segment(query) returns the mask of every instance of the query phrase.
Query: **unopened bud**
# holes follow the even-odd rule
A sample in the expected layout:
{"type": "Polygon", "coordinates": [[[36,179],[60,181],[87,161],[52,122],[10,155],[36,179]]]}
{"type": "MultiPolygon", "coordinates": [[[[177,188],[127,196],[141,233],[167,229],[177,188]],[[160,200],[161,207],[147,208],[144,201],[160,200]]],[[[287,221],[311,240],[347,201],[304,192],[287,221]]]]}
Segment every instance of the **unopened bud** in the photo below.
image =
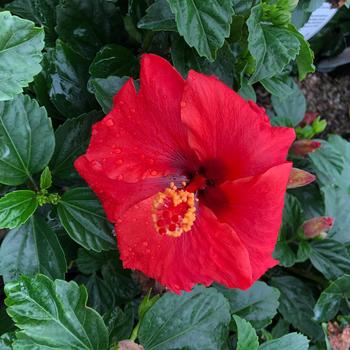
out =
{"type": "Polygon", "coordinates": [[[332,217],[316,217],[306,221],[302,224],[302,228],[304,232],[305,237],[310,238],[318,237],[325,238],[326,238],[327,234],[327,230],[328,232],[332,227],[334,222],[334,218],[332,217]]]}
{"type": "Polygon", "coordinates": [[[118,343],[118,350],[144,350],[144,347],[138,344],[133,341],[129,340],[123,340],[118,343]]]}
{"type": "Polygon", "coordinates": [[[291,148],[293,152],[296,156],[305,156],[310,153],[314,152],[316,150],[321,147],[321,143],[318,141],[310,140],[304,139],[306,140],[299,140],[294,142],[291,148]]]}
{"type": "Polygon", "coordinates": [[[319,115],[318,113],[312,112],[308,111],[310,112],[306,112],[303,119],[300,123],[299,125],[302,127],[312,124],[312,123],[319,115]]]}
{"type": "Polygon", "coordinates": [[[305,186],[315,181],[316,177],[316,176],[306,171],[296,168],[292,168],[288,181],[287,185],[287,189],[291,189],[300,187],[305,186]]]}

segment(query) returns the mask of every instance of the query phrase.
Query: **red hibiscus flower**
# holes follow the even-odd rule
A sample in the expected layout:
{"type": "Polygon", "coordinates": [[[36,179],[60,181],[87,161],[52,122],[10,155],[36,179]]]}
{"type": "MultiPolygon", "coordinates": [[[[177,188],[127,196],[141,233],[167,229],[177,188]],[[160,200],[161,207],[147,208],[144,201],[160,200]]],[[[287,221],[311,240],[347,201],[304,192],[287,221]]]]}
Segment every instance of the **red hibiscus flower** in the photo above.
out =
{"type": "Polygon", "coordinates": [[[125,267],[139,270],[176,292],[188,291],[197,283],[208,285],[215,281],[229,287],[248,288],[269,268],[277,264],[272,255],[280,226],[286,186],[292,165],[286,162],[287,152],[295,137],[294,129],[271,126],[264,110],[251,101],[247,102],[217,79],[191,71],[185,81],[167,61],[156,55],[143,55],[141,62],[140,89],[137,93],[132,78],[127,82],[115,97],[113,110],[100,122],[94,125],[90,145],[86,153],[74,162],[77,170],[99,197],[109,218],[115,225],[121,258],[125,267]]]}

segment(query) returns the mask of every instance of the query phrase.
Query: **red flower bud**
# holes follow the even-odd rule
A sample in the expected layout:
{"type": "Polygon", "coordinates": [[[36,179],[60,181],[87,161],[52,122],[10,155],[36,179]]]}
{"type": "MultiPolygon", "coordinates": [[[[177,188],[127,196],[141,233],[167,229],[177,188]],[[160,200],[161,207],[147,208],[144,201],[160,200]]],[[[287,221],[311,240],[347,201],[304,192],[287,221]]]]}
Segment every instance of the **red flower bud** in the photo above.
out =
{"type": "Polygon", "coordinates": [[[327,236],[326,231],[330,230],[332,227],[334,222],[334,218],[332,217],[316,217],[306,221],[302,224],[302,228],[304,232],[304,235],[308,238],[312,238],[320,236],[320,237],[324,238],[327,236]]]}
{"type": "Polygon", "coordinates": [[[316,177],[316,176],[306,171],[296,168],[292,168],[288,181],[287,185],[287,189],[291,189],[300,187],[305,186],[315,181],[316,177]]]}
{"type": "Polygon", "coordinates": [[[301,121],[299,125],[302,127],[312,124],[312,123],[319,115],[318,113],[312,112],[306,112],[306,113],[303,120],[301,121]]]}
{"type": "Polygon", "coordinates": [[[314,152],[315,150],[321,147],[321,143],[319,141],[309,140],[305,140],[307,139],[303,140],[299,140],[294,142],[291,148],[293,152],[296,156],[305,156],[310,153],[314,152]]]}

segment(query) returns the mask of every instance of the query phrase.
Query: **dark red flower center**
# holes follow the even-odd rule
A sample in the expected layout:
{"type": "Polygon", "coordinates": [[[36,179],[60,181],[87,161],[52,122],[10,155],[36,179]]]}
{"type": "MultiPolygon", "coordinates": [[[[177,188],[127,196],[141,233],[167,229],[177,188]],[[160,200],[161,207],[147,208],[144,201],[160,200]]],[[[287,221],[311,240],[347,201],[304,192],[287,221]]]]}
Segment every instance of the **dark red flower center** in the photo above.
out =
{"type": "Polygon", "coordinates": [[[182,235],[182,233],[190,231],[196,219],[196,215],[198,198],[196,196],[196,192],[199,190],[203,190],[206,186],[206,180],[202,175],[197,175],[191,180],[189,184],[185,182],[182,183],[183,187],[179,189],[172,181],[170,184],[163,192],[159,192],[153,201],[152,216],[157,232],[162,235],[166,235],[174,237],[178,237],[182,235]]]}

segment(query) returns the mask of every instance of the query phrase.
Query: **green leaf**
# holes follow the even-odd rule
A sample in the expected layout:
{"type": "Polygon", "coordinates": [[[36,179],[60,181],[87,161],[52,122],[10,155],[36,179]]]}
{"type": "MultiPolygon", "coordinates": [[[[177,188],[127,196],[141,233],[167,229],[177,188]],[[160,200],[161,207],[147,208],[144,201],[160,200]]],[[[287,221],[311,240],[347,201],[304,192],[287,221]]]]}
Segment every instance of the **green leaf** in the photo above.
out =
{"type": "Polygon", "coordinates": [[[75,282],[68,282],[60,280],[53,282],[45,276],[38,275],[34,278],[29,278],[23,275],[19,281],[10,283],[5,286],[7,311],[16,324],[20,331],[16,333],[18,339],[26,339],[37,348],[64,349],[77,349],[106,350],[109,344],[108,337],[108,332],[101,316],[95,311],[86,307],[87,297],[86,289],[82,286],[78,286],[75,282]]]}
{"type": "Polygon", "coordinates": [[[89,61],[79,55],[66,44],[57,39],[56,48],[48,52],[46,72],[47,79],[46,83],[51,101],[60,113],[67,118],[73,118],[90,111],[95,107],[94,99],[87,89],[89,61]]]}
{"type": "Polygon", "coordinates": [[[148,294],[145,296],[139,306],[138,312],[139,320],[142,320],[145,315],[150,308],[157,302],[160,297],[160,295],[156,295],[152,297],[150,296],[151,294],[151,290],[149,290],[148,294]]]}
{"type": "Polygon", "coordinates": [[[312,162],[313,169],[316,173],[317,179],[321,184],[326,185],[330,185],[337,184],[340,178],[340,176],[344,168],[344,160],[342,154],[333,146],[329,142],[322,140],[317,140],[321,143],[321,147],[316,150],[309,155],[312,162]]]}
{"type": "Polygon", "coordinates": [[[84,248],[79,248],[77,257],[76,262],[79,271],[85,274],[92,274],[100,270],[104,265],[109,263],[109,261],[117,259],[116,255],[117,255],[116,251],[103,251],[98,253],[93,251],[82,249],[84,248]]]}
{"type": "Polygon", "coordinates": [[[296,59],[296,61],[298,69],[299,79],[300,81],[304,79],[307,75],[308,73],[312,73],[315,71],[315,67],[313,63],[314,58],[314,54],[311,48],[310,49],[310,44],[305,39],[303,35],[299,33],[297,29],[292,25],[289,25],[287,29],[291,30],[298,40],[299,40],[300,44],[300,51],[296,59]]]}
{"type": "Polygon", "coordinates": [[[291,87],[293,90],[293,92],[287,96],[281,98],[277,96],[272,96],[271,101],[274,109],[278,117],[286,117],[291,120],[293,126],[297,125],[301,122],[305,115],[306,109],[306,100],[304,94],[295,82],[291,82],[291,87]]]}
{"type": "Polygon", "coordinates": [[[114,0],[70,0],[68,1],[61,1],[57,7],[57,23],[56,30],[60,38],[82,56],[88,59],[92,59],[96,53],[104,44],[114,42],[120,33],[121,20],[114,0]]]}
{"type": "Polygon", "coordinates": [[[293,80],[288,76],[277,76],[269,78],[268,78],[261,80],[261,84],[263,85],[265,89],[273,95],[281,99],[283,99],[290,95],[294,92],[293,85],[293,80]]]}
{"type": "Polygon", "coordinates": [[[247,23],[249,33],[248,40],[248,47],[249,51],[255,60],[255,71],[248,82],[252,84],[258,81],[278,75],[281,75],[283,70],[291,61],[295,59],[299,52],[300,48],[300,42],[289,29],[275,27],[269,24],[265,24],[261,22],[262,10],[261,4],[253,7],[247,23]]]}
{"type": "Polygon", "coordinates": [[[223,46],[225,40],[230,34],[230,24],[232,20],[233,13],[233,9],[231,1],[213,0],[209,2],[197,0],[167,0],[175,17],[179,34],[183,36],[188,45],[195,48],[200,55],[205,57],[212,61],[216,58],[216,53],[219,48],[223,46]]]}
{"type": "Polygon", "coordinates": [[[333,282],[322,292],[314,308],[314,318],[320,322],[324,322],[334,318],[338,312],[341,304],[342,300],[346,298],[350,298],[350,275],[344,275],[333,282]]]}
{"type": "Polygon", "coordinates": [[[125,307],[124,312],[121,308],[117,307],[111,310],[104,315],[104,321],[107,326],[109,333],[110,344],[115,344],[122,340],[128,339],[132,333],[134,322],[134,311],[131,303],[125,307]]]}
{"type": "Polygon", "coordinates": [[[90,189],[86,188],[76,188],[65,192],[58,204],[57,210],[61,223],[71,238],[85,248],[96,251],[116,249],[116,244],[115,239],[112,234],[113,228],[111,224],[109,224],[99,201],[90,189]]]}
{"type": "Polygon", "coordinates": [[[34,191],[26,190],[20,190],[18,191],[14,191],[9,193],[0,199],[0,228],[8,228],[12,229],[22,225],[33,215],[38,206],[38,202],[34,191]]]}
{"type": "Polygon", "coordinates": [[[335,218],[333,227],[329,233],[328,232],[328,237],[342,243],[349,243],[350,241],[349,233],[350,219],[349,211],[350,195],[345,189],[341,188],[336,188],[331,185],[320,188],[324,196],[325,204],[325,215],[335,218]]]}
{"type": "Polygon", "coordinates": [[[64,253],[58,240],[55,234],[41,217],[35,215],[24,225],[19,228],[9,231],[5,237],[0,248],[0,273],[3,277],[5,282],[16,280],[22,274],[32,276],[38,273],[42,273],[52,278],[63,278],[67,268],[64,253]]]}
{"type": "Polygon", "coordinates": [[[184,293],[181,295],[176,295],[168,292],[162,296],[146,314],[141,323],[138,335],[139,340],[146,350],[153,350],[158,349],[164,350],[180,348],[184,348],[194,350],[203,350],[201,349],[214,350],[220,349],[227,339],[228,326],[230,319],[229,306],[227,300],[213,288],[205,288],[201,286],[196,286],[191,293],[184,293]]]}
{"type": "Polygon", "coordinates": [[[118,305],[122,305],[126,302],[132,301],[140,292],[138,286],[131,276],[131,272],[122,268],[121,261],[117,257],[112,261],[110,261],[103,265],[101,269],[101,273],[104,281],[110,286],[114,293],[116,302],[118,305]]]}
{"type": "Polygon", "coordinates": [[[55,179],[74,181],[81,178],[80,177],[74,168],[73,164],[77,157],[84,153],[86,150],[90,141],[91,131],[92,125],[102,118],[102,113],[95,111],[93,111],[87,114],[84,114],[78,117],[67,120],[55,130],[56,146],[49,165],[55,181],[55,179]]]}
{"type": "Polygon", "coordinates": [[[122,87],[128,79],[128,77],[110,76],[106,78],[90,78],[88,83],[88,87],[89,91],[95,94],[96,99],[102,108],[103,112],[107,114],[111,111],[113,104],[113,99],[115,95],[122,87]]]}
{"type": "Polygon", "coordinates": [[[12,345],[15,339],[15,334],[13,333],[6,333],[0,336],[0,350],[11,350],[13,349],[12,345]]]}
{"type": "Polygon", "coordinates": [[[236,315],[233,315],[237,328],[238,338],[236,350],[257,350],[259,346],[258,338],[256,334],[256,332],[250,323],[236,315]]]}
{"type": "Polygon", "coordinates": [[[0,79],[1,83],[0,88],[0,101],[10,100],[23,91],[22,88],[27,86],[33,80],[34,76],[40,72],[41,68],[40,62],[42,58],[41,50],[44,48],[44,29],[35,27],[33,22],[22,19],[16,16],[12,16],[9,11],[0,12],[0,79]]]}
{"type": "Polygon", "coordinates": [[[234,57],[230,46],[226,43],[217,53],[217,57],[215,61],[211,62],[207,59],[199,56],[197,52],[192,48],[188,47],[185,41],[179,36],[174,36],[175,38],[172,42],[171,54],[173,63],[177,70],[185,77],[187,77],[188,71],[192,69],[207,75],[215,75],[230,87],[233,85],[233,77],[234,57]]]}
{"type": "Polygon", "coordinates": [[[309,348],[309,342],[308,340],[304,335],[296,333],[290,333],[278,339],[268,341],[259,346],[259,350],[280,350],[284,349],[293,350],[308,350],[309,348]]]}
{"type": "Polygon", "coordinates": [[[317,340],[322,337],[322,329],[316,322],[312,320],[313,314],[313,309],[315,302],[312,292],[306,284],[297,278],[290,276],[284,276],[280,277],[274,277],[271,279],[271,283],[274,287],[278,288],[281,293],[279,311],[282,315],[284,319],[291,323],[295,328],[300,330],[305,334],[317,340]]]}
{"type": "Polygon", "coordinates": [[[328,280],[333,280],[345,274],[350,274],[350,257],[346,247],[342,244],[336,241],[327,239],[320,241],[315,241],[311,242],[310,246],[311,248],[309,257],[313,266],[323,274],[328,280]]]}
{"type": "Polygon", "coordinates": [[[177,31],[176,23],[174,14],[172,13],[167,0],[156,0],[152,5],[148,7],[146,11],[146,15],[138,22],[137,27],[141,29],[146,29],[156,31],[177,31]]]}
{"type": "Polygon", "coordinates": [[[85,285],[88,291],[89,299],[88,305],[90,306],[102,315],[110,310],[116,306],[115,298],[113,291],[113,286],[109,286],[105,281],[94,273],[88,278],[88,279],[85,285]]]}
{"type": "Polygon", "coordinates": [[[50,167],[45,167],[41,175],[40,180],[40,188],[41,190],[50,188],[52,184],[52,177],[51,172],[49,168],[50,167]]]}
{"type": "Polygon", "coordinates": [[[102,48],[96,55],[93,61],[90,66],[89,71],[93,78],[106,78],[110,76],[130,76],[138,62],[132,52],[128,49],[122,46],[114,44],[110,44],[102,48]]]}
{"type": "Polygon", "coordinates": [[[270,324],[277,311],[277,308],[279,304],[278,300],[280,294],[277,289],[270,287],[265,282],[257,281],[254,285],[247,290],[243,291],[238,289],[229,289],[216,284],[215,287],[229,301],[231,313],[247,320],[257,329],[263,328],[270,324]]]}
{"type": "Polygon", "coordinates": [[[14,100],[5,102],[0,102],[0,183],[8,185],[20,185],[30,178],[32,181],[32,175],[42,170],[48,163],[53,153],[55,143],[51,121],[47,116],[46,110],[39,106],[37,102],[24,95],[18,95],[14,100]]]}
{"type": "Polygon", "coordinates": [[[15,0],[5,6],[6,9],[10,11],[14,14],[26,19],[28,19],[43,27],[45,31],[45,42],[51,46],[54,45],[57,35],[55,31],[56,19],[56,7],[60,0],[15,0]]]}

